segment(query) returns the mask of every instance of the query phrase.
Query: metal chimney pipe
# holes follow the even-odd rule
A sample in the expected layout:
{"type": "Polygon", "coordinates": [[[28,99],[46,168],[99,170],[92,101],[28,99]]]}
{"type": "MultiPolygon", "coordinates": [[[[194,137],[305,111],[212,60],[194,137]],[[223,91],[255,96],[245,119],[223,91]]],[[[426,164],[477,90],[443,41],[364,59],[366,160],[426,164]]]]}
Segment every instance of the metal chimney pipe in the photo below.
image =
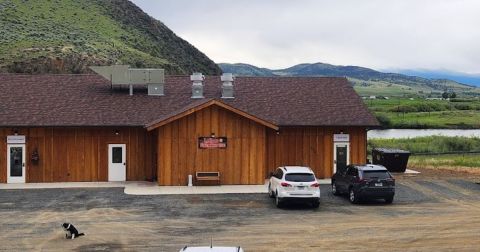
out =
{"type": "Polygon", "coordinates": [[[227,99],[235,98],[234,97],[234,90],[233,86],[234,78],[232,73],[225,73],[219,78],[221,78],[222,84],[222,98],[227,99]]]}
{"type": "Polygon", "coordinates": [[[190,97],[196,99],[200,98],[204,98],[203,91],[203,82],[205,78],[203,74],[201,73],[193,73],[190,77],[191,81],[193,82],[192,85],[192,97],[190,97]]]}

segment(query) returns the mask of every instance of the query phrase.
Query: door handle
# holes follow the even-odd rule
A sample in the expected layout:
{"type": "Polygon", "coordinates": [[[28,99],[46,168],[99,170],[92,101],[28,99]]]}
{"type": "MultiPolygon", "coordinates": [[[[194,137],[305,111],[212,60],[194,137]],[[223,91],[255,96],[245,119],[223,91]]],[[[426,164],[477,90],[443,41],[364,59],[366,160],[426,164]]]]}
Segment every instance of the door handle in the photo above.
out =
{"type": "Polygon", "coordinates": [[[22,167],[25,167],[25,163],[22,163],[22,167]]]}
{"type": "Polygon", "coordinates": [[[127,163],[123,163],[124,167],[126,164],[127,163]]]}

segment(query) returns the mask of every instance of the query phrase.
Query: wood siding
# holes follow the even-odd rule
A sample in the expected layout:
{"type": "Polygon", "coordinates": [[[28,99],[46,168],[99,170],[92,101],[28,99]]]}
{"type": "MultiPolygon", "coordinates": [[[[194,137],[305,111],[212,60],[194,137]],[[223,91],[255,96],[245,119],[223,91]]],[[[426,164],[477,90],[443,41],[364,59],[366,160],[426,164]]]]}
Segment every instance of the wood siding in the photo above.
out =
{"type": "MultiPolygon", "coordinates": [[[[319,178],[326,178],[332,176],[333,164],[333,134],[342,131],[350,135],[350,163],[364,163],[366,158],[366,130],[362,127],[329,128],[321,127],[295,127],[281,128],[279,134],[272,130],[241,116],[214,105],[165,125],[150,133],[141,128],[19,128],[19,135],[26,135],[26,182],[35,182],[108,181],[108,143],[127,144],[127,180],[150,180],[158,177],[159,185],[186,185],[188,174],[194,175],[196,171],[221,171],[221,184],[263,184],[269,172],[281,165],[301,165],[310,166],[319,178]],[[208,136],[212,133],[227,137],[228,145],[226,149],[198,149],[198,137],[208,136]],[[35,165],[30,160],[32,153],[37,148],[41,160],[35,165]],[[114,134],[115,130],[119,130],[119,135],[114,134]]],[[[7,169],[6,136],[14,134],[12,128],[0,128],[0,183],[6,183],[7,169]]]]}
{"type": "Polygon", "coordinates": [[[221,175],[221,184],[263,184],[265,179],[266,133],[266,127],[216,105],[208,107],[174,121],[158,128],[158,181],[160,185],[187,185],[189,173],[194,176],[196,171],[219,171],[221,175]],[[198,144],[198,137],[208,137],[213,133],[219,137],[227,137],[227,149],[199,149],[198,144]]]}
{"type": "MultiPolygon", "coordinates": [[[[156,168],[155,141],[156,137],[142,128],[115,128],[104,127],[100,128],[20,128],[18,134],[26,136],[26,182],[66,182],[89,181],[108,181],[108,144],[126,144],[127,166],[127,180],[152,180],[155,176],[156,168]],[[37,165],[30,161],[33,150],[38,150],[40,159],[37,165]],[[115,135],[117,129],[119,134],[115,135]]],[[[0,144],[0,182],[5,183],[7,174],[6,165],[6,136],[13,133],[12,128],[2,128],[0,132],[0,136],[3,140],[0,144]]]]}
{"type": "MultiPolygon", "coordinates": [[[[339,128],[315,127],[288,127],[286,128],[281,128],[279,134],[271,130],[267,130],[267,149],[266,166],[267,168],[265,176],[268,176],[269,171],[274,171],[277,167],[285,165],[297,165],[308,166],[312,168],[318,178],[327,178],[332,176],[333,168],[333,134],[339,133],[339,128]]],[[[341,129],[346,134],[350,134],[350,163],[366,163],[366,132],[364,127],[346,127],[341,129]]]]}

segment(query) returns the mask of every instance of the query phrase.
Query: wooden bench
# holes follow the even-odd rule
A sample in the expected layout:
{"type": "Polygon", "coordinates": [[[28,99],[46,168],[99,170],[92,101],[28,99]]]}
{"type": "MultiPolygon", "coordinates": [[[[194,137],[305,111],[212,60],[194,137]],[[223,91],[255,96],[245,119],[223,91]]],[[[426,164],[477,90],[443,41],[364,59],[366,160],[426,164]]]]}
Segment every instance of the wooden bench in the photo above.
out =
{"type": "Polygon", "coordinates": [[[217,181],[219,185],[220,183],[220,172],[196,172],[196,180],[197,182],[202,181],[217,181]]]}

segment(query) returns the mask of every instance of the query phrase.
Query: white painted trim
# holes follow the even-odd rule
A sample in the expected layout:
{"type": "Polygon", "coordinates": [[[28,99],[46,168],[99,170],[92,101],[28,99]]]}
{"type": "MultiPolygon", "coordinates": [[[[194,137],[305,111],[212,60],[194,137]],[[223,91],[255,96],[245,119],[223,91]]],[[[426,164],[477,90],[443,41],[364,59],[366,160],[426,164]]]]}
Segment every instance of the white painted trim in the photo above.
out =
{"type": "Polygon", "coordinates": [[[336,172],[337,168],[337,161],[336,163],[337,157],[337,151],[336,153],[337,146],[340,147],[347,147],[347,156],[346,165],[349,165],[350,163],[350,143],[348,142],[334,142],[333,147],[334,158],[333,163],[333,174],[336,172]]]}
{"type": "Polygon", "coordinates": [[[26,181],[26,145],[24,144],[7,144],[7,149],[6,153],[7,161],[7,183],[25,183],[26,181]],[[22,177],[11,177],[10,174],[10,164],[11,166],[10,159],[10,148],[12,148],[13,147],[19,147],[23,148],[22,153],[23,153],[22,158],[22,177]]]}
{"type": "Polygon", "coordinates": [[[126,155],[126,144],[109,144],[108,147],[108,181],[126,181],[126,162],[127,164],[126,155]],[[113,164],[112,159],[112,148],[114,148],[115,147],[121,147],[122,149],[122,163],[118,164],[113,164]]]}

